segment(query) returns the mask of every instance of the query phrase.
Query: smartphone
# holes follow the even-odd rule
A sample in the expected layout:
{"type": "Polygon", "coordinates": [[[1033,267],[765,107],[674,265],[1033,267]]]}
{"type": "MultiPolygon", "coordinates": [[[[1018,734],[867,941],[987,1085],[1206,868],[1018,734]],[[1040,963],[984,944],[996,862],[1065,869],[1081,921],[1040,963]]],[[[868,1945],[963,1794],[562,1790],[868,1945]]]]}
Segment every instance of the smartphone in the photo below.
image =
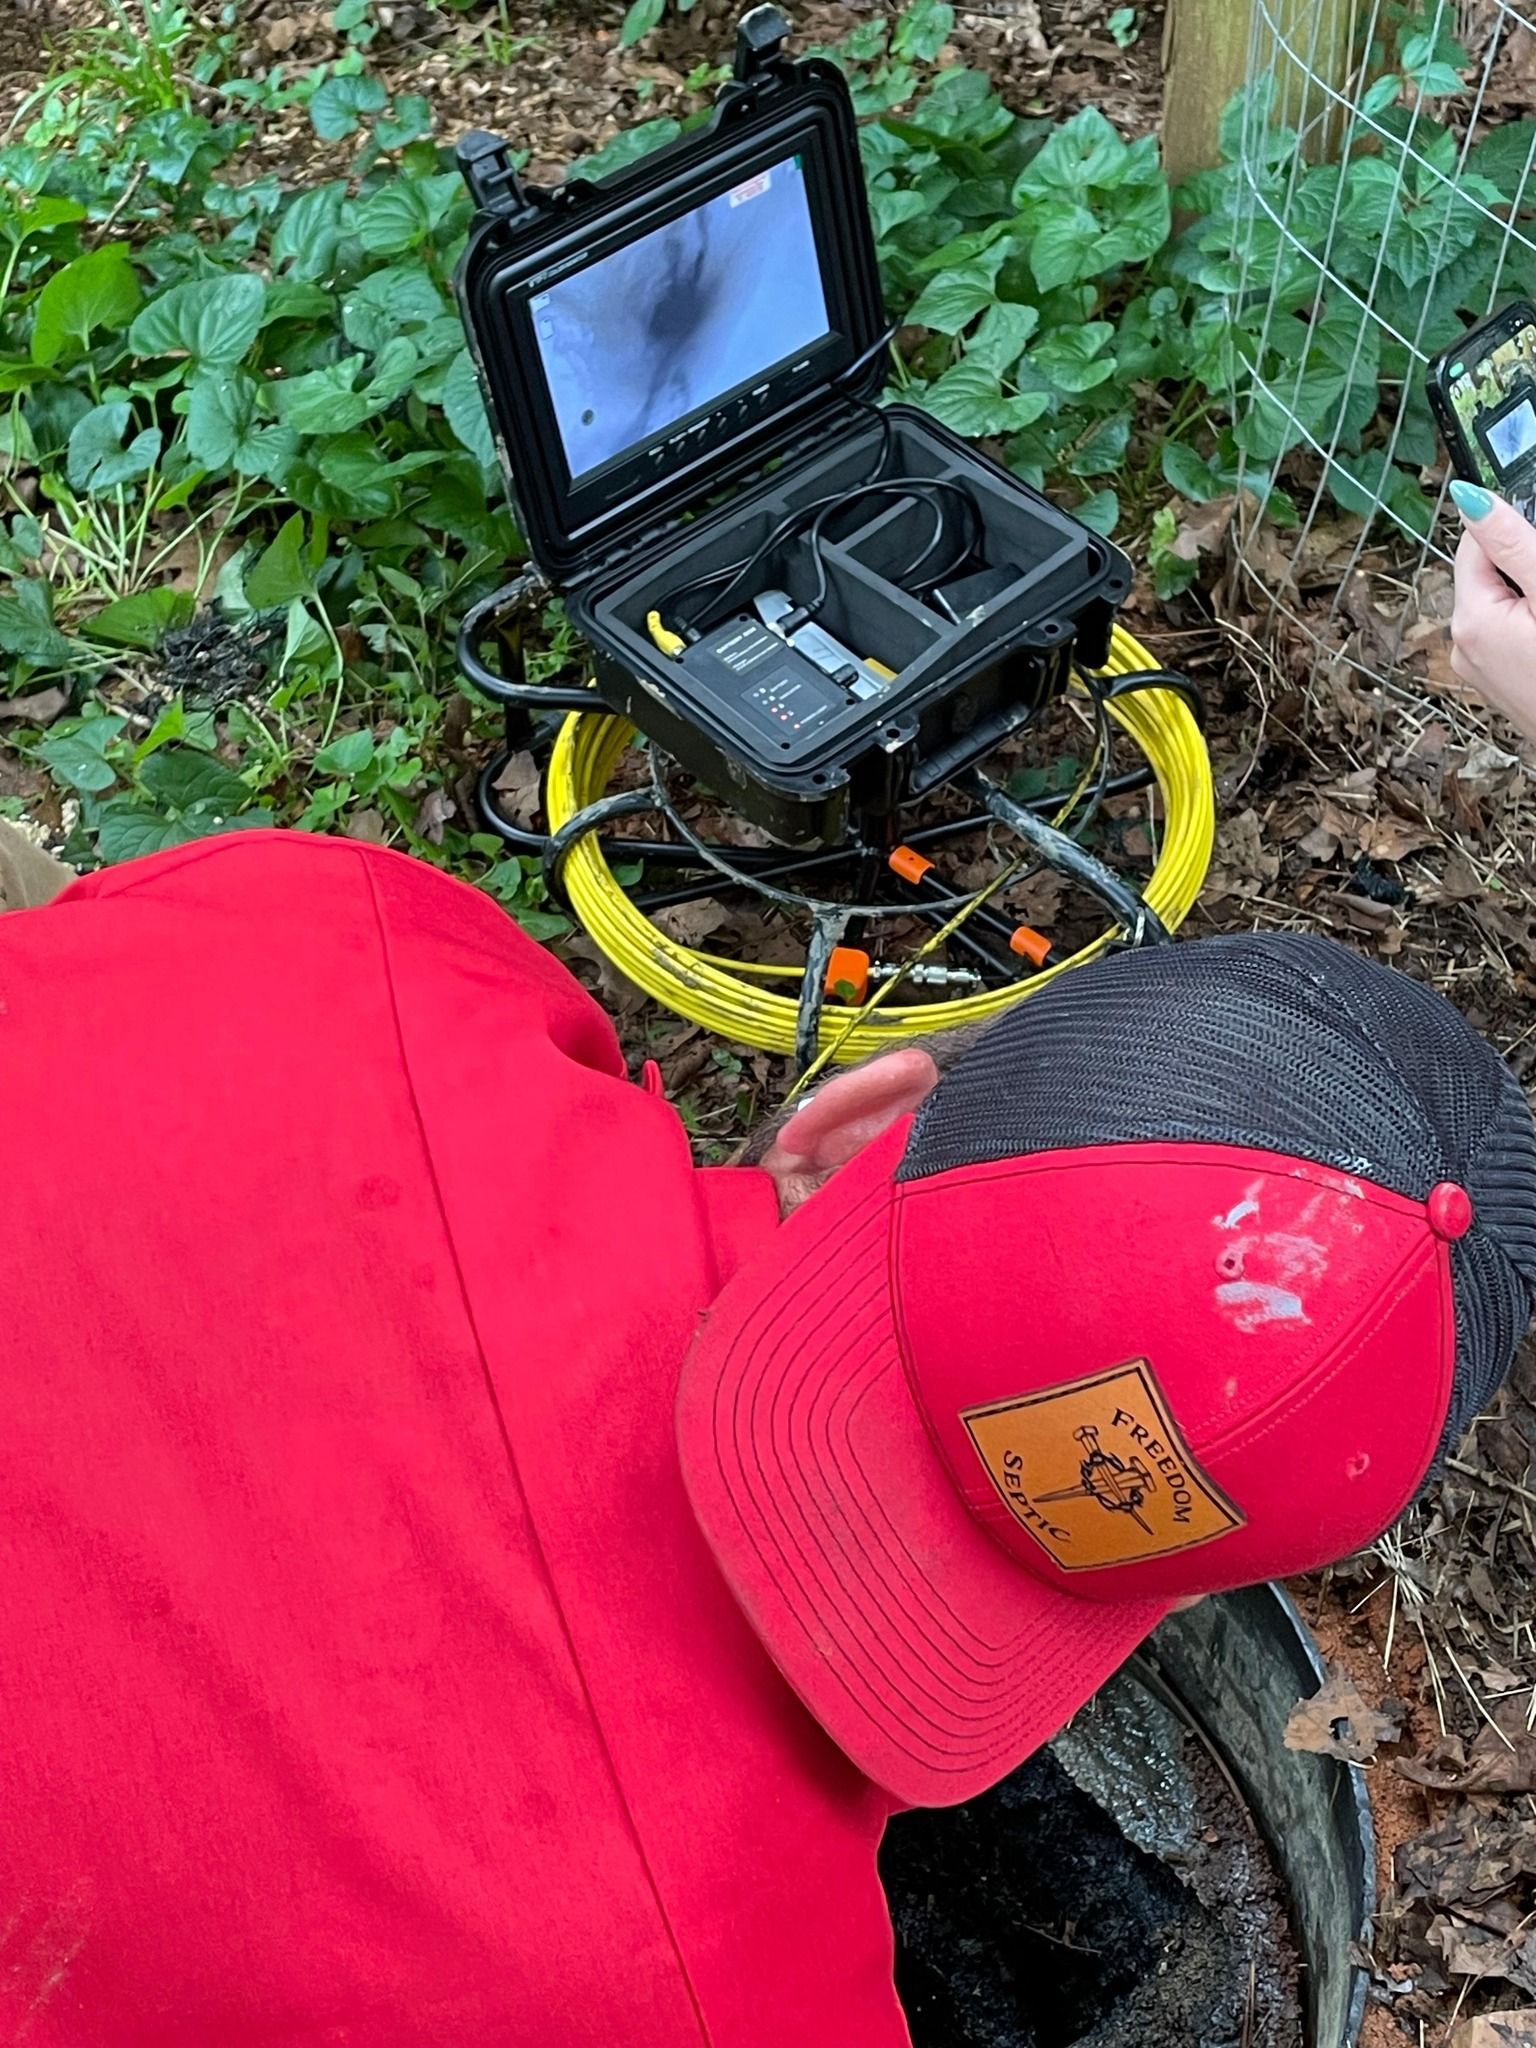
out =
{"type": "Polygon", "coordinates": [[[1499,492],[1536,524],[1536,308],[1520,300],[1470,329],[1457,343],[1434,358],[1426,373],[1428,398],[1457,476],[1499,492]]]}

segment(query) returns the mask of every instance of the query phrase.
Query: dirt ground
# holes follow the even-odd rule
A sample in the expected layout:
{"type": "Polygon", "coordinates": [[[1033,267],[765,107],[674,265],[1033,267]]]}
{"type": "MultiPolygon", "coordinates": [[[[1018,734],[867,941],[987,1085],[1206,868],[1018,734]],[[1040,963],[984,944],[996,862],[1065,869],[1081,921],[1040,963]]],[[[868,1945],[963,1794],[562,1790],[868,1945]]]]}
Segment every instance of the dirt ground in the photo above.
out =
{"type": "MultiPolygon", "coordinates": [[[[1405,591],[1389,558],[1369,556],[1326,625],[1356,531],[1346,519],[1320,523],[1298,560],[1271,534],[1239,546],[1231,505],[1184,514],[1205,566],[1200,590],[1166,608],[1139,598],[1130,621],[1166,661],[1197,676],[1210,695],[1220,826],[1216,860],[1190,930],[1299,926],[1330,931],[1439,985],[1496,1041],[1528,1084],[1536,1075],[1536,817],[1530,772],[1536,761],[1464,701],[1447,667],[1448,578],[1437,568],[1405,591]],[[1303,628],[1273,615],[1262,591],[1282,587],[1303,628]],[[1389,686],[1369,679],[1400,655],[1389,686]]],[[[1380,1836],[1381,1915],[1370,1958],[1375,1995],[1367,2048],[1440,2048],[1468,2014],[1536,2003],[1536,1372],[1528,1361],[1495,1415],[1481,1423],[1459,1462],[1384,1548],[1297,1590],[1329,1656],[1354,1683],[1369,1736],[1365,1762],[1380,1836]]],[[[619,6],[576,0],[555,13],[520,0],[453,13],[420,0],[380,0],[381,66],[397,86],[427,94],[443,136],[490,127],[532,152],[531,176],[547,175],[624,124],[699,104],[694,67],[727,56],[735,5],[703,0],[630,54],[618,50],[619,6]]],[[[957,15],[951,58],[987,69],[1017,109],[1066,113],[1091,100],[1131,134],[1156,126],[1160,7],[1140,7],[1140,38],[1125,52],[1106,33],[1109,0],[1003,0],[957,15]]],[[[770,1106],[784,1079],[774,1062],[721,1063],[701,1030],[655,1014],[636,994],[605,980],[635,1058],[656,1057],[697,1134],[719,1144],[739,1138],[744,1089],[756,1108],[770,1106]]],[[[0,0],[0,130],[47,65],[46,46],[90,0],[0,0]]],[[[262,65],[306,66],[337,53],[327,6],[248,0],[237,23],[262,65]]],[[[257,149],[294,184],[335,168],[299,116],[270,125],[257,149]]],[[[844,35],[869,9],[817,0],[793,11],[807,41],[844,35]]],[[[587,979],[597,974],[590,946],[567,949],[587,979]]],[[[1529,111],[1510,88],[1503,111],[1529,111]]]]}
{"type": "MultiPolygon", "coordinates": [[[[11,95],[11,104],[23,88],[28,88],[37,80],[44,41],[42,16],[22,0],[11,0],[6,13],[0,17],[0,96],[11,95]]],[[[6,117],[7,99],[0,97],[0,121],[6,117]]]]}
{"type": "MultiPolygon", "coordinates": [[[[377,52],[381,70],[403,76],[432,102],[440,135],[450,138],[471,128],[491,129],[531,152],[530,179],[554,180],[570,159],[640,120],[689,111],[700,104],[699,87],[686,84],[697,64],[728,62],[739,8],[734,0],[698,0],[688,13],[673,14],[634,51],[618,47],[622,6],[577,0],[557,12],[516,0],[504,11],[484,5],[456,19],[428,0],[382,0],[386,40],[377,52]]],[[[1140,35],[1122,52],[1103,29],[1114,0],[999,0],[989,7],[960,11],[945,59],[984,68],[1015,107],[1070,112],[1092,99],[1129,130],[1154,126],[1160,96],[1157,63],[1162,11],[1160,0],[1139,7],[1140,35]]],[[[284,0],[249,0],[240,10],[241,28],[265,62],[314,63],[334,53],[329,7],[284,0]]],[[[789,9],[801,43],[836,41],[881,9],[875,0],[808,0],[789,9]]],[[[286,146],[287,136],[273,133],[273,146],[286,146]]]]}

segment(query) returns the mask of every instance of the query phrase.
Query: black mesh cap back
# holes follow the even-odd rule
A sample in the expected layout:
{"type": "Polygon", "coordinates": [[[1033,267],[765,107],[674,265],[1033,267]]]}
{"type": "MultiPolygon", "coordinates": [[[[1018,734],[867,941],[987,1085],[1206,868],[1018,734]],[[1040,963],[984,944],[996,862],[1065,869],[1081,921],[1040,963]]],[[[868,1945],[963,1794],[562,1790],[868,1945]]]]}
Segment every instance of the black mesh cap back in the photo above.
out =
{"type": "Polygon", "coordinates": [[[1076,1146],[1165,1141],[1223,1144],[1286,1154],[1356,1175],[1417,1201],[1441,1181],[1456,1181],[1472,1197],[1474,1227],[1451,1247],[1458,1341],[1455,1386],[1441,1454],[1452,1448],[1504,1378],[1536,1298],[1536,1124],[1514,1075],[1447,1001],[1420,983],[1325,939],[1303,934],[1253,934],[1211,938],[1116,954],[1070,974],[1002,1016],[943,1079],[918,1116],[897,1177],[908,1181],[987,1160],[1076,1146]]]}

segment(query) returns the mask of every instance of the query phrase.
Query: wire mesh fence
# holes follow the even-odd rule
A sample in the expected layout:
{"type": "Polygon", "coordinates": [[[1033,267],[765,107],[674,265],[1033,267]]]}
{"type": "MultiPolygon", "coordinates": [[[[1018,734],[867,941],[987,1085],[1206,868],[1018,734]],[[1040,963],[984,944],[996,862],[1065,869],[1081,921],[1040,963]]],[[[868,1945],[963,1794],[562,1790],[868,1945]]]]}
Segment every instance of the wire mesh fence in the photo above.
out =
{"type": "Polygon", "coordinates": [[[1536,6],[1500,0],[1255,0],[1246,92],[1229,113],[1224,148],[1237,167],[1227,247],[1231,351],[1247,570],[1268,601],[1332,655],[1345,646],[1353,663],[1384,681],[1400,675],[1405,655],[1425,638],[1425,613],[1445,615],[1455,520],[1446,503],[1444,464],[1425,390],[1426,363],[1477,319],[1515,297],[1536,297],[1536,6]],[[1362,574],[1388,593],[1368,636],[1350,628],[1362,574]],[[1279,549],[1248,546],[1265,512],[1291,535],[1279,549]]]}

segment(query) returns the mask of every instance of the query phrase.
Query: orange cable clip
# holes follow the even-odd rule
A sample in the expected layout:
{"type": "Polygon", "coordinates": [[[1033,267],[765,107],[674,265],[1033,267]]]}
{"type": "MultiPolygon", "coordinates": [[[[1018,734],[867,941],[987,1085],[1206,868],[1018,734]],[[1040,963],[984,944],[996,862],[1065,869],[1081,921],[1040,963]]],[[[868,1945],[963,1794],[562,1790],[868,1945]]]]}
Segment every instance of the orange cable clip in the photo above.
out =
{"type": "Polygon", "coordinates": [[[916,887],[933,868],[934,863],[910,846],[900,844],[888,855],[888,865],[899,878],[916,887]]]}
{"type": "Polygon", "coordinates": [[[861,949],[847,946],[833,948],[828,964],[824,987],[827,996],[859,1004],[865,999],[869,982],[871,965],[869,955],[861,949]]]}

